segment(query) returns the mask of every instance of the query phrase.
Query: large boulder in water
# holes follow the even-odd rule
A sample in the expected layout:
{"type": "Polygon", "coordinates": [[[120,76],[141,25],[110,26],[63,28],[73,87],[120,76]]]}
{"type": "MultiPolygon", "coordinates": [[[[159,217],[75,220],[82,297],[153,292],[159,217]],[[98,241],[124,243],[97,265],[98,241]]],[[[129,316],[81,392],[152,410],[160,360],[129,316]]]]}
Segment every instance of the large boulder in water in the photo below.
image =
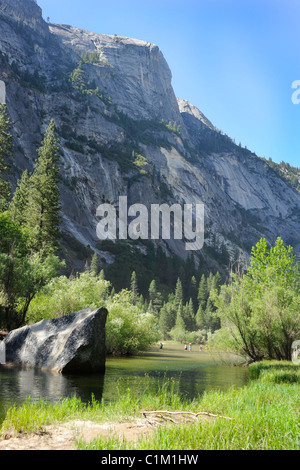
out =
{"type": "Polygon", "coordinates": [[[44,320],[38,323],[20,328],[10,332],[4,341],[6,353],[6,363],[26,367],[30,367],[62,373],[90,373],[99,372],[104,373],[106,356],[105,341],[105,325],[108,312],[104,307],[96,310],[87,309],[58,318],[49,320],[44,320]]]}

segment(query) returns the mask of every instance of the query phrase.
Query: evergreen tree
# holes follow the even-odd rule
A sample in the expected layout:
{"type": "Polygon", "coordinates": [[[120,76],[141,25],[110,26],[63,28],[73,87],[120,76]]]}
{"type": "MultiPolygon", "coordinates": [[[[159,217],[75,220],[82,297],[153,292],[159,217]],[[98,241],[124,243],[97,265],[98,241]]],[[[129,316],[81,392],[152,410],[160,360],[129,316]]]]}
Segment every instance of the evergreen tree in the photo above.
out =
{"type": "Polygon", "coordinates": [[[207,280],[207,285],[208,297],[209,295],[209,294],[212,288],[213,288],[214,276],[212,272],[210,272],[208,277],[207,280]]]}
{"type": "Polygon", "coordinates": [[[211,333],[214,329],[214,316],[213,318],[214,306],[212,301],[209,297],[206,306],[205,314],[207,325],[206,324],[207,329],[211,331],[211,333]]]}
{"type": "Polygon", "coordinates": [[[145,312],[147,312],[148,306],[147,301],[145,301],[145,300],[142,294],[141,294],[138,299],[137,305],[139,308],[145,312]]]}
{"type": "Polygon", "coordinates": [[[190,298],[188,306],[189,315],[190,321],[190,326],[189,324],[190,331],[193,331],[195,328],[195,310],[192,298],[190,298]]]}
{"type": "Polygon", "coordinates": [[[91,262],[90,271],[93,276],[97,276],[99,272],[99,258],[97,253],[95,252],[93,255],[91,262]]]}
{"type": "Polygon", "coordinates": [[[28,202],[28,210],[26,214],[26,226],[31,229],[33,248],[38,251],[51,252],[56,251],[60,232],[59,227],[60,221],[59,217],[60,203],[60,195],[58,185],[58,178],[59,170],[57,165],[59,160],[58,149],[58,144],[55,135],[55,125],[52,119],[43,139],[42,145],[38,150],[39,157],[30,180],[30,188],[28,202]]]}
{"type": "Polygon", "coordinates": [[[195,322],[194,308],[193,303],[191,298],[190,301],[186,303],[186,304],[183,310],[183,316],[186,328],[188,331],[192,331],[194,330],[195,322]]]}
{"type": "Polygon", "coordinates": [[[179,330],[185,331],[186,327],[183,316],[183,306],[181,301],[180,303],[177,310],[176,320],[175,324],[175,328],[179,330]]]}
{"type": "Polygon", "coordinates": [[[169,303],[165,303],[161,309],[160,313],[159,324],[159,329],[162,335],[163,339],[167,339],[168,338],[168,334],[174,326],[175,325],[176,315],[176,311],[174,311],[173,305],[169,303]]]}
{"type": "Polygon", "coordinates": [[[174,327],[170,332],[171,337],[176,341],[184,341],[186,336],[186,328],[185,323],[183,317],[183,306],[181,301],[180,303],[177,310],[175,326],[174,327]]]}
{"type": "Polygon", "coordinates": [[[197,309],[198,305],[198,301],[197,299],[198,295],[197,288],[197,281],[195,276],[192,276],[190,283],[188,292],[189,294],[189,298],[192,299],[194,309],[197,309]]]}
{"type": "Polygon", "coordinates": [[[12,199],[9,207],[13,220],[22,225],[26,225],[26,214],[28,210],[28,203],[30,187],[30,177],[28,171],[29,170],[25,170],[22,175],[21,179],[18,182],[16,190],[12,199]]]}
{"type": "Polygon", "coordinates": [[[133,294],[134,298],[134,300],[133,301],[135,306],[138,303],[139,299],[139,293],[137,279],[136,273],[134,270],[131,277],[131,290],[133,294]]]}
{"type": "Polygon", "coordinates": [[[112,299],[115,295],[116,294],[115,289],[113,286],[110,294],[110,296],[112,299]]]}
{"type": "Polygon", "coordinates": [[[204,329],[207,329],[207,324],[205,311],[203,309],[201,305],[200,304],[195,318],[196,324],[197,328],[202,330],[204,329]]]}
{"type": "Polygon", "coordinates": [[[158,291],[156,281],[152,280],[149,287],[149,307],[151,312],[158,314],[159,311],[162,305],[162,297],[160,292],[158,291]]]}
{"type": "Polygon", "coordinates": [[[200,281],[199,285],[198,294],[198,298],[199,306],[201,306],[203,310],[205,310],[208,297],[207,281],[205,275],[203,274],[200,281]]]}
{"type": "Polygon", "coordinates": [[[180,277],[178,277],[175,290],[175,294],[174,305],[177,311],[177,308],[178,310],[180,304],[183,305],[183,300],[184,302],[183,296],[183,292],[182,283],[180,277]]]}
{"type": "Polygon", "coordinates": [[[221,276],[219,272],[217,272],[214,277],[212,285],[212,289],[217,290],[215,291],[219,292],[222,281],[222,280],[221,276]]]}
{"type": "Polygon", "coordinates": [[[6,105],[2,104],[0,107],[0,212],[7,210],[10,193],[10,184],[6,181],[1,178],[8,171],[8,166],[6,160],[11,156],[12,148],[12,136],[10,132],[11,122],[8,114],[6,105]]]}
{"type": "Polygon", "coordinates": [[[100,280],[105,280],[105,273],[103,269],[100,271],[100,272],[99,276],[100,280]]]}
{"type": "Polygon", "coordinates": [[[149,287],[149,301],[153,304],[155,302],[157,295],[157,288],[156,281],[154,280],[152,280],[149,287]]]}

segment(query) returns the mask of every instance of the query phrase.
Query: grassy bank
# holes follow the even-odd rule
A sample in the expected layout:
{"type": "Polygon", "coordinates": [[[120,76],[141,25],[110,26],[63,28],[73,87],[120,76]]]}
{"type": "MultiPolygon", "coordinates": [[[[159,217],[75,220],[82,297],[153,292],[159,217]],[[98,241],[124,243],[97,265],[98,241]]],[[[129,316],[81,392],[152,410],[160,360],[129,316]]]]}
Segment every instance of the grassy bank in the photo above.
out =
{"type": "Polygon", "coordinates": [[[190,411],[196,413],[202,411],[233,418],[233,420],[218,419],[185,424],[174,424],[158,428],[152,436],[141,439],[137,445],[111,436],[108,440],[100,437],[88,444],[81,442],[77,443],[79,449],[121,450],[134,448],[152,450],[219,450],[223,449],[250,450],[254,449],[269,450],[300,450],[300,444],[300,398],[299,387],[300,383],[299,368],[291,363],[264,362],[250,366],[251,382],[245,387],[237,389],[233,388],[226,392],[208,392],[194,401],[183,400],[176,392],[176,385],[170,380],[157,390],[153,388],[149,378],[149,386],[142,395],[137,396],[132,389],[121,395],[115,403],[100,403],[92,399],[89,404],[84,404],[76,398],[65,399],[60,403],[51,404],[43,402],[33,403],[29,401],[19,408],[10,409],[0,431],[5,434],[9,430],[28,432],[36,431],[44,426],[74,419],[91,420],[100,423],[111,421],[131,421],[141,417],[140,410],[190,411]]]}

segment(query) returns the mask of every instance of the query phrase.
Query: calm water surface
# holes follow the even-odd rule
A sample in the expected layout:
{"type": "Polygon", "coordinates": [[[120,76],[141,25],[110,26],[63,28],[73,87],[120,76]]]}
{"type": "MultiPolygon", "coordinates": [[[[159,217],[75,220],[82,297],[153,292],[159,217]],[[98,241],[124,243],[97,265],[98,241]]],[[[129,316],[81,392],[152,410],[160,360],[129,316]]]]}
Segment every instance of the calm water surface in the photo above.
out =
{"type": "Polygon", "coordinates": [[[163,383],[166,377],[174,380],[176,391],[183,395],[193,398],[206,391],[214,389],[225,390],[234,385],[239,387],[245,385],[248,380],[248,373],[247,368],[229,366],[230,358],[226,356],[226,364],[220,362],[219,358],[215,357],[204,351],[200,352],[198,347],[194,346],[192,351],[184,351],[184,346],[176,344],[165,344],[162,350],[156,347],[141,356],[128,358],[107,358],[105,375],[80,376],[74,375],[67,376],[31,370],[25,370],[7,369],[0,366],[0,422],[2,421],[8,408],[14,404],[19,405],[30,396],[32,400],[44,399],[50,401],[55,401],[69,396],[76,395],[84,402],[90,401],[92,394],[98,400],[104,400],[109,401],[117,399],[118,395],[126,392],[129,387],[143,391],[150,384],[156,386],[163,383]]]}

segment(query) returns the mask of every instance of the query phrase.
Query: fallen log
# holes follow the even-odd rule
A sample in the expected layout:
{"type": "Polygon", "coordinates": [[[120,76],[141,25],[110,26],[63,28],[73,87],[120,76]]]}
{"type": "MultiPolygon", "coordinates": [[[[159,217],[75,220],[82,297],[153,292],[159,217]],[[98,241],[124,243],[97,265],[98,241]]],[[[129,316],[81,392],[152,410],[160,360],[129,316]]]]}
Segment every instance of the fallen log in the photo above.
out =
{"type": "Polygon", "coordinates": [[[218,415],[207,412],[201,412],[195,413],[187,411],[166,411],[168,410],[146,411],[144,410],[140,413],[144,415],[144,417],[151,414],[154,415],[154,414],[164,419],[168,419],[174,422],[176,422],[170,418],[170,416],[167,417],[163,415],[170,415],[175,417],[177,415],[188,415],[193,417],[196,418],[199,416],[209,416],[209,417],[225,419],[230,420],[234,420],[234,418],[218,415]]]}

